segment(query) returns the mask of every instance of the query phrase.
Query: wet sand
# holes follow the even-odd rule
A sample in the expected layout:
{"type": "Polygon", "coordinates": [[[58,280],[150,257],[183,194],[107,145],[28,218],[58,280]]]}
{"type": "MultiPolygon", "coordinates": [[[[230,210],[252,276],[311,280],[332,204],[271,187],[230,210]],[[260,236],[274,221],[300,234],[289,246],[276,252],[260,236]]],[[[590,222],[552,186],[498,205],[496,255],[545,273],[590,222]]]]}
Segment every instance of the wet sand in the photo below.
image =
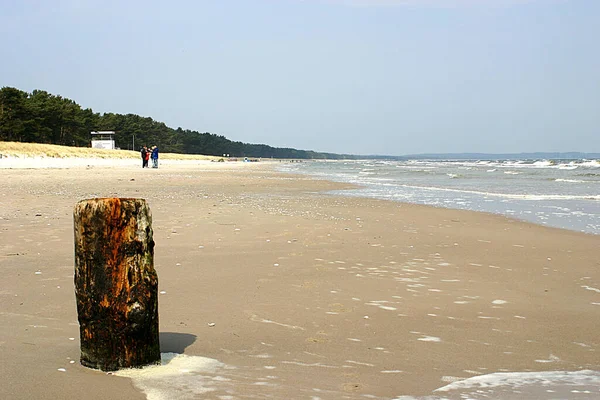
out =
{"type": "Polygon", "coordinates": [[[558,371],[599,370],[600,286],[600,237],[528,224],[498,216],[365,199],[334,197],[323,192],[344,187],[340,184],[276,173],[269,163],[211,163],[180,165],[175,163],[147,170],[132,166],[59,169],[0,169],[0,399],[69,399],[146,398],[145,389],[151,398],[315,398],[324,399],[393,398],[403,395],[421,396],[458,379],[505,371],[558,371]],[[139,380],[89,370],[79,365],[79,335],[73,285],[73,207],[80,199],[111,196],[146,198],[152,211],[155,243],[155,266],[159,276],[159,308],[162,351],[184,354],[191,360],[204,361],[205,370],[182,372],[183,367],[169,375],[139,380]],[[152,392],[153,378],[167,389],[152,392]]]}

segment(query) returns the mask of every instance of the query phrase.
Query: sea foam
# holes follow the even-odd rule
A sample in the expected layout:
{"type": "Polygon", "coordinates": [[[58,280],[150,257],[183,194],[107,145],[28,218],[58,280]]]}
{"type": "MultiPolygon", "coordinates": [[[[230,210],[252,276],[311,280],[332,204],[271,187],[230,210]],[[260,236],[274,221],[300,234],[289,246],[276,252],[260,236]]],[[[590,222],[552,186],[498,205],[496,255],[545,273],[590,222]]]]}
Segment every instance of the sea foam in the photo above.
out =
{"type": "Polygon", "coordinates": [[[135,386],[145,393],[148,400],[178,399],[176,400],[193,399],[223,387],[229,380],[218,373],[227,369],[226,365],[214,359],[197,356],[189,356],[184,354],[170,353],[161,353],[161,365],[149,366],[144,368],[119,370],[113,374],[118,376],[130,378],[135,386]]]}
{"type": "Polygon", "coordinates": [[[544,400],[559,399],[577,399],[588,400],[600,398],[600,371],[582,370],[579,371],[514,372],[498,373],[477,376],[453,382],[434,391],[433,395],[420,397],[404,396],[398,396],[393,400],[419,400],[490,399],[495,400],[528,399],[544,400]]]}

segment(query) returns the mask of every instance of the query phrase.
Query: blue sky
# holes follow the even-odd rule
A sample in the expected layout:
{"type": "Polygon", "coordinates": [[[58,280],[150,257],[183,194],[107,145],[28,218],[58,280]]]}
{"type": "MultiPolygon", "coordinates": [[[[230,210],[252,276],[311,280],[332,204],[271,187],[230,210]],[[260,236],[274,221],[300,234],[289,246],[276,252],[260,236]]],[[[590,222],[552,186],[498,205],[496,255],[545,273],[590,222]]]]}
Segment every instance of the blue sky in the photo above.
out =
{"type": "Polygon", "coordinates": [[[393,155],[455,152],[600,151],[600,0],[403,0],[113,1],[64,0],[60,1],[0,0],[0,86],[12,86],[29,92],[37,88],[75,100],[80,106],[99,112],[133,113],[154,118],[171,126],[224,135],[229,139],[275,146],[340,153],[393,155]]]}

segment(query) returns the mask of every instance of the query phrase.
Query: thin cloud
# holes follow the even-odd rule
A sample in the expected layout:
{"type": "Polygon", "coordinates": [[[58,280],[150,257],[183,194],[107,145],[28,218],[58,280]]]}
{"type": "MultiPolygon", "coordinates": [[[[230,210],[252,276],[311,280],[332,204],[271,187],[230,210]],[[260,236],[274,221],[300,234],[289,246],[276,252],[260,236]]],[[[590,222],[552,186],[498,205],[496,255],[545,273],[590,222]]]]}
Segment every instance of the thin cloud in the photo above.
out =
{"type": "MultiPolygon", "coordinates": [[[[378,6],[394,6],[399,7],[403,6],[418,7],[450,8],[463,7],[481,6],[490,7],[498,7],[531,3],[536,2],[542,2],[542,0],[303,0],[306,2],[314,1],[324,3],[337,4],[345,6],[357,6],[361,7],[378,6]]],[[[560,2],[566,0],[546,0],[546,2],[560,2]]]]}

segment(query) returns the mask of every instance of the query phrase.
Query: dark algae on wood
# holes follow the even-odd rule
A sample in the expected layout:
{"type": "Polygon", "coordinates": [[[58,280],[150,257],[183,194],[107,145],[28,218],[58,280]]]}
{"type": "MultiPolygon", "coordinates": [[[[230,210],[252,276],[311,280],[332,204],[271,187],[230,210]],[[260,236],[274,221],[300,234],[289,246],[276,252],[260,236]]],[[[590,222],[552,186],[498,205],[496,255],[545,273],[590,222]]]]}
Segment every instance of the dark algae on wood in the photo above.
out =
{"type": "Polygon", "coordinates": [[[79,201],[74,207],[75,268],[75,290],[80,333],[81,364],[87,367],[108,371],[160,363],[158,311],[158,278],[154,266],[154,247],[151,212],[145,200],[130,198],[99,198],[79,201]]]}

